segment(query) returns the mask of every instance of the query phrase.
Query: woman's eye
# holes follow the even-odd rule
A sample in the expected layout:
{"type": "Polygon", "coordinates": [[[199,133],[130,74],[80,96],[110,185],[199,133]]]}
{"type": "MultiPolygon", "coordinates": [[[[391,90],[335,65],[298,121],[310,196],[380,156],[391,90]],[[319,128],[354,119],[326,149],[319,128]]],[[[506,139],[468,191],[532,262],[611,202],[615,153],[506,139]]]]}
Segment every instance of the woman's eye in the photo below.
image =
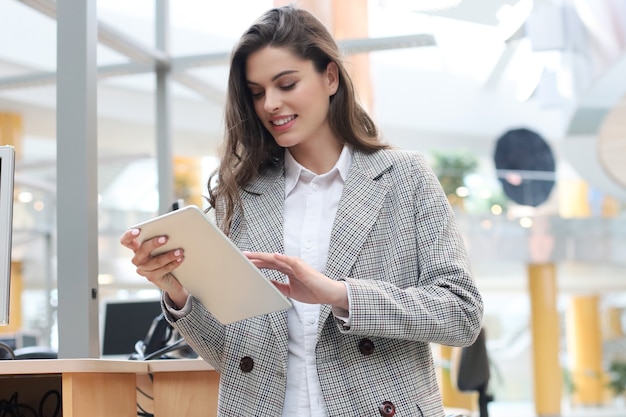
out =
{"type": "Polygon", "coordinates": [[[260,92],[251,92],[251,95],[253,99],[258,99],[262,97],[264,93],[262,91],[260,92]]]}
{"type": "Polygon", "coordinates": [[[296,83],[292,83],[288,84],[280,86],[281,90],[287,91],[293,89],[295,87],[296,83]]]}

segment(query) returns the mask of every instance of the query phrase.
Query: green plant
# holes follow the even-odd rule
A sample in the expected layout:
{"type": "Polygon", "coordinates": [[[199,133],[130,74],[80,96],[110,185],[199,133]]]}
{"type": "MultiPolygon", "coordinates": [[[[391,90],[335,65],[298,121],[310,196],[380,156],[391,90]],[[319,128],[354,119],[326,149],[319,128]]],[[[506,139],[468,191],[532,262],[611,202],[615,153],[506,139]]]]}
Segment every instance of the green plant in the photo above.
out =
{"type": "Polygon", "coordinates": [[[613,391],[616,396],[626,395],[626,362],[616,360],[616,361],[611,362],[609,369],[609,375],[610,377],[609,386],[613,391]]]}
{"type": "Polygon", "coordinates": [[[562,371],[562,378],[564,386],[565,389],[567,394],[570,395],[574,393],[575,389],[575,387],[571,371],[567,368],[563,368],[562,371]]]}
{"type": "Polygon", "coordinates": [[[478,165],[477,159],[472,153],[465,151],[453,151],[449,152],[431,151],[434,159],[433,168],[439,180],[446,195],[455,195],[458,188],[464,185],[464,180],[465,176],[475,171],[478,165]]]}

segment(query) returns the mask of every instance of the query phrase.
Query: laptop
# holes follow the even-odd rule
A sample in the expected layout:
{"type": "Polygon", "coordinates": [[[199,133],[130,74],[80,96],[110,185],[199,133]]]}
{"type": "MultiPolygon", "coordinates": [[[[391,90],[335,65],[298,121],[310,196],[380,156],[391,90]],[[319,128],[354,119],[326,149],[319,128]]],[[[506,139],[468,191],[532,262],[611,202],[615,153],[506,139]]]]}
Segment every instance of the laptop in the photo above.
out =
{"type": "Polygon", "coordinates": [[[253,317],[291,308],[291,302],[271,282],[197,206],[190,205],[138,224],[132,227],[141,229],[138,242],[157,236],[168,236],[168,242],[153,255],[179,248],[183,248],[185,259],[173,273],[183,286],[204,305],[213,316],[223,324],[227,324],[253,317]]]}

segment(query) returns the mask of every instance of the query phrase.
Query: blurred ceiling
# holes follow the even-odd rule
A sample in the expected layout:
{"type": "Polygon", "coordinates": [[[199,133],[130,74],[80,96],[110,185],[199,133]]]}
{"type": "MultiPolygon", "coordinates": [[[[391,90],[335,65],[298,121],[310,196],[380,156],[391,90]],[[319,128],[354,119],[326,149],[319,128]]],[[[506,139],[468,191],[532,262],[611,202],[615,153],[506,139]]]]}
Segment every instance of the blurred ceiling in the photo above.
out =
{"type": "MultiPolygon", "coordinates": [[[[445,8],[442,2],[401,0],[369,0],[369,39],[340,40],[347,54],[357,51],[370,51],[374,114],[387,141],[404,148],[428,151],[432,148],[468,148],[489,160],[496,139],[509,129],[524,126],[537,132],[552,144],[562,163],[562,175],[580,175],[599,188],[625,200],[626,193],[588,158],[600,122],[626,91],[624,48],[626,41],[626,2],[615,0],[470,0],[447,2],[457,6],[445,8]]],[[[153,0],[98,0],[99,30],[98,64],[101,77],[98,92],[99,135],[98,146],[100,155],[155,155],[154,124],[154,78],[152,64],[171,59],[173,104],[173,153],[183,155],[213,154],[220,139],[228,52],[241,32],[259,15],[273,4],[269,1],[237,0],[216,5],[198,0],[170,1],[170,56],[162,55],[155,47],[154,4],[153,0]]],[[[51,0],[0,0],[0,111],[18,112],[23,116],[26,140],[38,145],[25,147],[21,161],[53,157],[55,132],[56,4],[51,0]]]]}
{"type": "MultiPolygon", "coordinates": [[[[383,127],[406,127],[413,131],[450,136],[486,136],[490,139],[510,125],[531,124],[550,140],[562,139],[572,113],[606,71],[622,57],[625,40],[626,5],[620,0],[593,1],[521,0],[464,0],[456,7],[443,10],[416,9],[423,1],[370,0],[370,46],[372,51],[376,38],[399,36],[432,35],[437,45],[401,49],[388,43],[388,51],[371,53],[375,105],[374,113],[383,127]],[[520,25],[517,35],[510,33],[520,25]],[[469,99],[477,105],[466,106],[469,99]],[[426,111],[425,117],[413,117],[426,111]]],[[[226,57],[236,38],[253,19],[272,5],[271,1],[235,1],[215,6],[196,0],[171,1],[171,54],[176,102],[175,129],[213,138],[219,137],[221,107],[226,77],[226,57]]],[[[52,0],[0,0],[0,38],[5,40],[0,51],[0,105],[2,109],[23,111],[28,135],[54,137],[54,130],[31,126],[29,109],[55,109],[54,76],[56,53],[56,27],[52,0]]],[[[132,41],[142,50],[154,51],[152,59],[159,59],[154,44],[154,5],[152,1],[140,0],[129,3],[116,0],[100,0],[97,7],[101,21],[98,60],[103,76],[99,91],[99,113],[102,118],[134,124],[151,124],[154,111],[148,102],[155,86],[144,56],[136,53],[132,61],[118,51],[133,55],[123,41],[132,41]]],[[[393,142],[412,147],[420,135],[411,140],[390,136],[393,142]]],[[[610,108],[615,102],[610,95],[593,106],[610,108]]],[[[119,151],[118,142],[101,143],[104,150],[119,151]]],[[[194,141],[189,137],[189,143],[180,143],[181,148],[194,153],[194,141]]],[[[609,90],[614,94],[625,91],[623,86],[609,90]]]]}

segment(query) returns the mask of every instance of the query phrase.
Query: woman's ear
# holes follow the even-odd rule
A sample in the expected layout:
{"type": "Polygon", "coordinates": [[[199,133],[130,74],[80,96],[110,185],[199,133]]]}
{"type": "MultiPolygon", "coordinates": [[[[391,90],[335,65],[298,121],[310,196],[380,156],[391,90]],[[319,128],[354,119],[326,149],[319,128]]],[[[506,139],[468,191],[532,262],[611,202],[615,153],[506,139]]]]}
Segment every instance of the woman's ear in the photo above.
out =
{"type": "Polygon", "coordinates": [[[326,70],[326,74],[328,85],[328,90],[329,96],[333,96],[337,92],[339,84],[339,70],[336,62],[332,61],[328,63],[326,70]]]}

